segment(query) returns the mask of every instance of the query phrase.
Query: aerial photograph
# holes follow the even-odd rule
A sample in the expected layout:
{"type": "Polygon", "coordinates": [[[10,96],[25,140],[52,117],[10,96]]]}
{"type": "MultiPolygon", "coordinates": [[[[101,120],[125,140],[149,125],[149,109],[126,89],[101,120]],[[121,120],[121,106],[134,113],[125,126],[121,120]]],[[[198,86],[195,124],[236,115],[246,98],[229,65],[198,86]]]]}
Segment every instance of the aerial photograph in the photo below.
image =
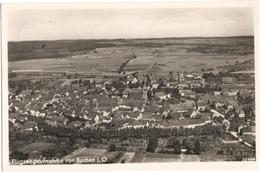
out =
{"type": "Polygon", "coordinates": [[[255,69],[254,16],[253,11],[250,7],[218,8],[176,8],[172,7],[134,8],[101,8],[61,9],[33,9],[13,9],[8,11],[8,115],[9,159],[10,165],[57,164],[155,163],[247,161],[256,161],[255,121],[255,69]]]}

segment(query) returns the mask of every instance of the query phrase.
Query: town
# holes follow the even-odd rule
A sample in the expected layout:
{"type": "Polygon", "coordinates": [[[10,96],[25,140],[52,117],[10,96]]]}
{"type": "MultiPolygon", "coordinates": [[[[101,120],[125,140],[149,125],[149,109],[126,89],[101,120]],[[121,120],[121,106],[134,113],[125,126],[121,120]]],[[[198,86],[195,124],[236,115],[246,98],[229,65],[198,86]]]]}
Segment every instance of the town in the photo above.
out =
{"type": "Polygon", "coordinates": [[[162,162],[175,161],[238,161],[255,160],[255,99],[254,72],[247,70],[235,70],[231,68],[247,62],[237,62],[219,70],[203,69],[199,72],[170,72],[163,76],[159,74],[160,66],[156,60],[146,71],[124,71],[126,63],[121,65],[119,69],[112,74],[86,74],[78,72],[54,72],[32,71],[9,71],[9,116],[10,160],[47,159],[76,159],[83,163],[103,163],[105,162],[97,162],[83,161],[86,159],[107,157],[105,163],[162,162]]]}

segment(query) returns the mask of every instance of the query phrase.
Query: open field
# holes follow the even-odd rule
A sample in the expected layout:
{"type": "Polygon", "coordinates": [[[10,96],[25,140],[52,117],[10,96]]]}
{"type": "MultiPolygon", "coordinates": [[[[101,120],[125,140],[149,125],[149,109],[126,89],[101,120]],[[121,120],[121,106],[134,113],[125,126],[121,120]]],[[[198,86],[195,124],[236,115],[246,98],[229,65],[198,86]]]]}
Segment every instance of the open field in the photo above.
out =
{"type": "Polygon", "coordinates": [[[138,154],[135,158],[134,156],[133,162],[142,162],[146,163],[159,162],[193,162],[200,161],[200,156],[196,155],[189,155],[183,154],[177,155],[179,154],[174,154],[156,153],[150,153],[146,152],[141,158],[138,154]]]}
{"type": "Polygon", "coordinates": [[[95,158],[103,155],[106,151],[106,149],[98,149],[90,148],[92,149],[85,148],[81,148],[77,150],[76,150],[69,155],[68,155],[62,158],[65,159],[72,159],[82,157],[93,157],[95,158]]]}
{"type": "Polygon", "coordinates": [[[180,161],[180,155],[172,154],[156,153],[150,153],[146,152],[144,157],[142,161],[143,162],[149,163],[150,162],[176,162],[180,161]]]}
{"type": "MultiPolygon", "coordinates": [[[[9,42],[9,70],[31,70],[54,71],[93,73],[116,72],[120,67],[122,63],[124,63],[135,54],[137,57],[129,61],[124,68],[127,71],[138,71],[150,68],[155,62],[154,57],[157,57],[156,61],[160,69],[158,74],[166,75],[169,71],[180,72],[200,71],[203,69],[215,68],[231,64],[240,63],[254,58],[254,37],[231,37],[229,38],[177,38],[145,39],[113,40],[103,40],[47,41],[13,42],[9,42]]],[[[251,67],[253,70],[253,63],[251,67]]]]}
{"type": "Polygon", "coordinates": [[[22,152],[27,152],[25,153],[30,152],[36,151],[40,152],[43,151],[47,151],[47,150],[52,148],[56,145],[55,144],[46,142],[34,142],[36,143],[32,143],[28,145],[26,145],[22,148],[21,149],[22,152]]]}

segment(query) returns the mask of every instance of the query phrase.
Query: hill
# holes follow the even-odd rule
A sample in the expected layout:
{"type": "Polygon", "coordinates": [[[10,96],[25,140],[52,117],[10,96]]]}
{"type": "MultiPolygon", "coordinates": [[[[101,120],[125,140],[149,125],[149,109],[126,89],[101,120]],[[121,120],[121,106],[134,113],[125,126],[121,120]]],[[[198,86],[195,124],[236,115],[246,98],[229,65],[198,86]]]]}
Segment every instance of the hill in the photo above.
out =
{"type": "Polygon", "coordinates": [[[43,41],[32,41],[10,42],[8,44],[8,61],[17,61],[37,59],[54,58],[63,58],[75,55],[80,55],[88,53],[89,51],[93,51],[99,48],[120,47],[152,48],[159,48],[170,47],[175,48],[182,49],[190,53],[197,53],[208,54],[212,53],[223,54],[231,54],[244,55],[253,54],[254,50],[254,37],[246,36],[248,37],[239,37],[207,38],[160,38],[138,39],[120,39],[106,40],[102,39],[98,40],[65,40],[43,41]]]}

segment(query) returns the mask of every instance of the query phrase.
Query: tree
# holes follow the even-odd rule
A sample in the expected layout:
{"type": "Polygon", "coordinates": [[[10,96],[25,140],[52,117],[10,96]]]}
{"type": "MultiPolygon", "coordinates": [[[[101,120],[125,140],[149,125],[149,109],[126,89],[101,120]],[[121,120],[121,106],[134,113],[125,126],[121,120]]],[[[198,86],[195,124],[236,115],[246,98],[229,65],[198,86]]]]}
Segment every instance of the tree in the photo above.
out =
{"type": "Polygon", "coordinates": [[[115,151],[116,151],[116,146],[113,144],[111,144],[108,149],[108,151],[112,152],[115,151]]]}
{"type": "Polygon", "coordinates": [[[11,158],[20,160],[24,160],[28,159],[29,155],[29,153],[24,153],[17,150],[16,150],[12,152],[10,156],[11,158]]]}
{"type": "Polygon", "coordinates": [[[252,145],[255,150],[256,146],[255,141],[253,141],[252,144],[252,145]]]}
{"type": "Polygon", "coordinates": [[[172,97],[179,98],[181,97],[181,95],[178,88],[173,88],[172,91],[172,97]]]}
{"type": "Polygon", "coordinates": [[[173,72],[171,70],[169,73],[170,81],[173,81],[173,72]]]}
{"type": "Polygon", "coordinates": [[[178,140],[175,140],[173,144],[174,152],[176,154],[181,154],[181,145],[180,140],[176,139],[178,140]]]}
{"type": "Polygon", "coordinates": [[[155,152],[156,147],[157,149],[158,143],[158,136],[154,134],[155,135],[151,135],[149,139],[149,141],[147,147],[147,152],[155,152]]]}
{"type": "Polygon", "coordinates": [[[194,148],[193,152],[196,154],[200,154],[201,147],[200,146],[200,142],[198,138],[195,142],[194,147],[194,148]]]}
{"type": "Polygon", "coordinates": [[[191,144],[190,144],[188,139],[186,138],[185,138],[182,143],[182,144],[186,150],[186,153],[189,154],[191,153],[192,149],[191,148],[191,144]]]}

